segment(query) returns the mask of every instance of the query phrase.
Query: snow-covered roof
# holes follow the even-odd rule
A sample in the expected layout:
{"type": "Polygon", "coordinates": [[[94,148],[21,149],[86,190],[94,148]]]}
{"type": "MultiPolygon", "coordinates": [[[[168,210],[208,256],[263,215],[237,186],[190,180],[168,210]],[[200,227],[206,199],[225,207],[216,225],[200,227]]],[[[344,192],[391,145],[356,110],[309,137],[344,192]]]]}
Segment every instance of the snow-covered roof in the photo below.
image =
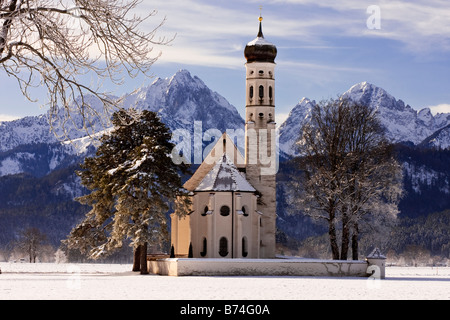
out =
{"type": "Polygon", "coordinates": [[[248,43],[247,46],[260,45],[266,45],[275,46],[264,38],[262,37],[256,37],[256,38],[248,43]]]}
{"type": "Polygon", "coordinates": [[[369,259],[386,259],[386,255],[385,257],[381,252],[381,250],[377,247],[366,257],[369,259]]]}
{"type": "Polygon", "coordinates": [[[245,178],[230,159],[225,152],[222,157],[218,160],[212,169],[207,173],[198,186],[194,191],[231,191],[254,192],[256,191],[251,185],[245,178]]]}

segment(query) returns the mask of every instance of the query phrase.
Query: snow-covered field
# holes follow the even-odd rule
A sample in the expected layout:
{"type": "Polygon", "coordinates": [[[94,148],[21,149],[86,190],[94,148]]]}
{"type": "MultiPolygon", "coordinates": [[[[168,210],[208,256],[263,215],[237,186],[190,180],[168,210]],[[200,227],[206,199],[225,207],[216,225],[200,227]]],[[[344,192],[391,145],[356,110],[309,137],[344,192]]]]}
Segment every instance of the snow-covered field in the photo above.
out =
{"type": "Polygon", "coordinates": [[[387,267],[385,280],[375,280],[363,278],[297,277],[172,277],[153,275],[141,275],[131,272],[131,265],[91,264],[54,264],[0,263],[0,300],[17,299],[121,299],[208,300],[216,299],[235,300],[255,300],[328,299],[368,299],[372,300],[383,299],[437,299],[450,300],[450,268],[414,267],[387,267]]]}

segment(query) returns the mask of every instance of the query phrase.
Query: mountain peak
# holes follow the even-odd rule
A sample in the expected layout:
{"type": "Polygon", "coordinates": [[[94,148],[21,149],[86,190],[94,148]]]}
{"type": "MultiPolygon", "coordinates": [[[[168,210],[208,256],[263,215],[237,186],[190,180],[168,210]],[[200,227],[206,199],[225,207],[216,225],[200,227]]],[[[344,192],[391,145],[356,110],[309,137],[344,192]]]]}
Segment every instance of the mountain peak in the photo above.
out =
{"type": "MultiPolygon", "coordinates": [[[[409,141],[418,144],[438,130],[450,124],[450,114],[433,116],[429,108],[427,108],[417,111],[405,104],[402,100],[398,100],[382,88],[365,81],[353,85],[349,90],[342,94],[342,98],[347,98],[357,103],[367,105],[377,110],[382,124],[386,127],[387,137],[393,142],[405,142],[409,141]]],[[[308,122],[311,108],[315,105],[315,101],[311,101],[304,97],[292,110],[285,122],[280,127],[280,150],[288,154],[295,154],[295,143],[299,138],[301,127],[308,122]]],[[[443,148],[449,147],[446,143],[448,129],[444,129],[441,133],[438,138],[433,140],[434,145],[439,145],[443,148]]]]}
{"type": "Polygon", "coordinates": [[[198,88],[206,87],[205,83],[199,78],[196,76],[192,76],[190,72],[185,69],[181,69],[169,79],[168,84],[169,86],[176,85],[188,85],[188,83],[191,87],[192,85],[198,88]]]}

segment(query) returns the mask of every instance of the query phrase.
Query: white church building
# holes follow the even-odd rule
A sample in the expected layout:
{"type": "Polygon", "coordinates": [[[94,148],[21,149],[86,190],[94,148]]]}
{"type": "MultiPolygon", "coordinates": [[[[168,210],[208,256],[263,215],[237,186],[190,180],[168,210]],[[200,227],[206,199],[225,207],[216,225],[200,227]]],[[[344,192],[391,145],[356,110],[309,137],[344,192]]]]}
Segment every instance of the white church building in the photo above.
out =
{"type": "Polygon", "coordinates": [[[257,37],[246,45],[244,53],[246,60],[245,154],[242,155],[232,139],[225,132],[192,177],[185,183],[184,188],[190,192],[192,206],[189,214],[181,218],[175,213],[171,215],[171,243],[176,257],[213,258],[275,258],[276,206],[276,171],[277,167],[275,109],[275,60],[277,53],[276,47],[264,38],[262,30],[262,17],[259,17],[259,31],[257,37]]]}

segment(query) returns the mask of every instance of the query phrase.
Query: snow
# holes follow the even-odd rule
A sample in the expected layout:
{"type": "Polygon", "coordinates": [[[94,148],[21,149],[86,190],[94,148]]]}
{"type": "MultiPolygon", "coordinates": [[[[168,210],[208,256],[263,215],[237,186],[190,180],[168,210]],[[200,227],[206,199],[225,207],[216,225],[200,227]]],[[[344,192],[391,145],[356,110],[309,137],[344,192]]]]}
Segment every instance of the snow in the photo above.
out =
{"type": "Polygon", "coordinates": [[[258,37],[248,43],[247,46],[260,45],[266,45],[275,46],[264,38],[262,37],[258,37]]]}
{"type": "MultiPolygon", "coordinates": [[[[377,110],[381,121],[387,131],[387,137],[393,142],[411,141],[415,144],[419,144],[427,138],[450,124],[450,114],[438,114],[434,117],[429,108],[425,108],[419,111],[414,110],[411,106],[405,104],[402,100],[398,100],[383,89],[367,82],[363,82],[353,86],[341,96],[368,105],[377,110]]],[[[291,110],[289,116],[279,128],[280,138],[279,137],[280,150],[289,155],[296,155],[295,148],[295,142],[299,140],[301,127],[309,121],[311,109],[317,102],[304,98],[291,110]]],[[[450,135],[446,129],[431,142],[434,147],[447,148],[450,144],[449,139],[450,135]]]]}
{"type": "Polygon", "coordinates": [[[249,299],[257,300],[344,299],[372,300],[427,299],[450,300],[450,267],[386,267],[386,280],[375,280],[368,278],[293,277],[172,277],[153,275],[142,275],[130,271],[132,266],[127,264],[58,264],[0,263],[0,296],[0,300],[33,299],[45,300],[49,299],[66,300],[89,299],[107,299],[186,300],[245,300],[249,299]]]}
{"type": "Polygon", "coordinates": [[[225,152],[222,157],[219,159],[215,165],[206,175],[195,190],[196,191],[233,191],[254,192],[255,190],[250,184],[242,175],[238,170],[232,161],[225,152]]]}
{"type": "Polygon", "coordinates": [[[444,180],[446,174],[435,171],[424,166],[417,166],[406,161],[403,164],[403,168],[405,173],[410,179],[412,187],[415,193],[420,194],[421,192],[420,186],[423,185],[429,186],[438,185],[439,187],[439,191],[445,193],[450,193],[450,184],[447,178],[444,180]],[[444,181],[442,185],[436,183],[440,180],[444,181]]]}
{"type": "Polygon", "coordinates": [[[11,157],[9,157],[4,160],[0,162],[0,176],[10,175],[17,174],[22,172],[20,164],[17,160],[11,159],[11,157]]]}

